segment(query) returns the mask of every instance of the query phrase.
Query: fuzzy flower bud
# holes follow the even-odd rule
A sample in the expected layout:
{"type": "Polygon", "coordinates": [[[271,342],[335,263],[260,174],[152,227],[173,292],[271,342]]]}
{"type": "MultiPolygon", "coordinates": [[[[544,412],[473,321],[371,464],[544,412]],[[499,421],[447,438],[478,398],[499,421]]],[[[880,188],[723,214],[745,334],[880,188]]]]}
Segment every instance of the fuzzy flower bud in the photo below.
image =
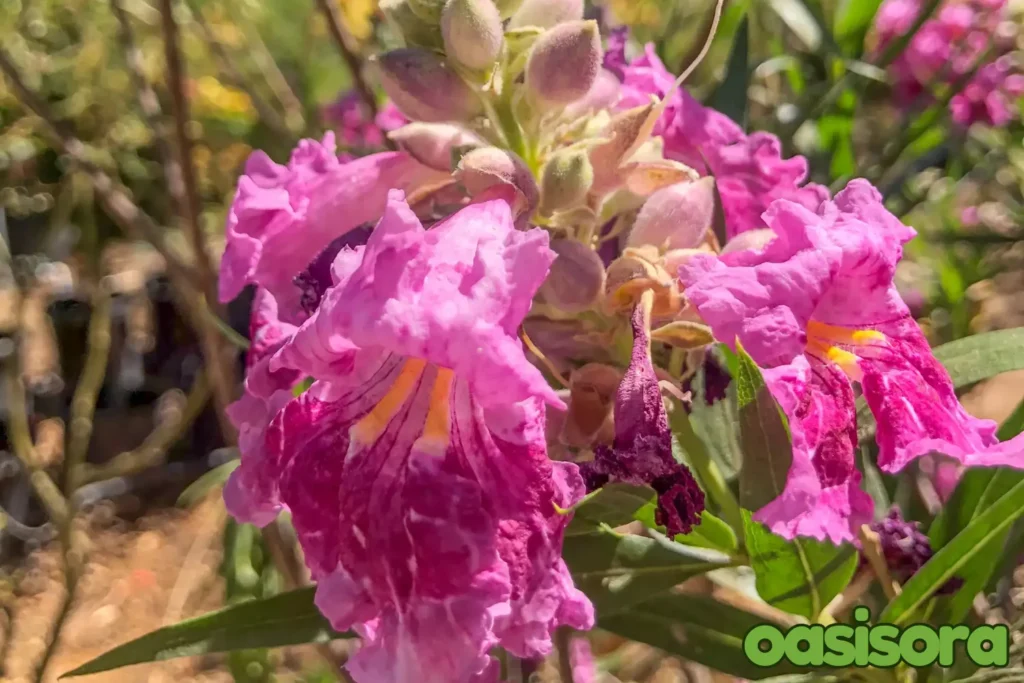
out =
{"type": "Polygon", "coordinates": [[[583,18],[584,12],[584,0],[525,0],[512,17],[508,28],[520,28],[528,26],[534,26],[542,28],[550,28],[560,23],[577,21],[583,18]]]}
{"type": "Polygon", "coordinates": [[[448,0],[444,7],[441,18],[441,27],[446,55],[467,68],[481,71],[490,68],[500,55],[503,43],[503,29],[501,17],[497,8],[491,0],[448,0]]]}
{"type": "Polygon", "coordinates": [[[565,312],[576,313],[590,308],[604,291],[605,273],[603,262],[593,249],[575,240],[559,239],[551,242],[550,247],[557,255],[547,277],[540,290],[546,302],[565,312]]]}
{"type": "Polygon", "coordinates": [[[447,171],[451,169],[452,151],[461,148],[484,146],[483,142],[472,133],[460,127],[449,124],[413,122],[390,133],[389,138],[401,149],[421,163],[436,170],[447,171]]]}
{"type": "Polygon", "coordinates": [[[602,51],[597,23],[593,21],[576,21],[556,26],[541,36],[533,46],[527,62],[525,78],[526,88],[533,100],[542,105],[553,106],[566,105],[586,96],[595,83],[601,67],[602,51]]]}
{"type": "Polygon", "coordinates": [[[567,403],[568,411],[561,435],[561,440],[568,445],[576,447],[589,447],[596,443],[610,443],[614,436],[614,423],[612,419],[612,411],[616,392],[622,377],[622,372],[611,366],[599,363],[589,363],[573,371],[570,380],[570,398],[567,403]]]}
{"type": "Polygon", "coordinates": [[[558,210],[567,209],[579,204],[585,199],[593,182],[593,169],[586,151],[565,151],[556,154],[548,161],[544,168],[541,181],[541,213],[550,214],[558,210]]]}
{"type": "Polygon", "coordinates": [[[627,242],[628,246],[652,245],[662,249],[679,249],[692,248],[700,244],[713,222],[715,213],[715,181],[713,177],[706,177],[694,182],[678,183],[657,191],[646,201],[637,218],[627,242]]]}
{"type": "Polygon", "coordinates": [[[411,6],[411,0],[380,0],[380,10],[392,25],[404,39],[407,45],[433,49],[442,47],[442,40],[438,24],[425,21],[414,12],[411,6]]]}
{"type": "Polygon", "coordinates": [[[517,213],[525,216],[531,215],[537,206],[539,193],[531,173],[524,161],[511,152],[494,147],[483,147],[469,152],[463,156],[455,173],[456,177],[471,195],[478,195],[493,187],[502,185],[512,187],[516,190],[520,200],[517,213]]]}
{"type": "Polygon", "coordinates": [[[414,48],[403,48],[382,54],[377,61],[382,87],[401,112],[411,119],[430,122],[457,121],[470,119],[480,112],[481,104],[468,85],[438,56],[426,50],[414,48]]]}

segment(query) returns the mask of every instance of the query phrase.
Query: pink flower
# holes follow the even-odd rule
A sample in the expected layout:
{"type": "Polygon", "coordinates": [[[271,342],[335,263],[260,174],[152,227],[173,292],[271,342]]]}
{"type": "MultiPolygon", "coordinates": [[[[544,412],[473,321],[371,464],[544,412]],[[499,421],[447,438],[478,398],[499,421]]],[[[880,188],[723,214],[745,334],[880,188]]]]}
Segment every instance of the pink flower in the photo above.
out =
{"type": "Polygon", "coordinates": [[[322,109],[322,116],[326,124],[336,129],[345,147],[369,150],[383,147],[386,133],[405,125],[408,121],[389,100],[372,119],[368,118],[367,111],[362,95],[357,90],[348,90],[336,100],[322,109]]]}
{"type": "Polygon", "coordinates": [[[783,494],[757,513],[758,519],[783,536],[803,535],[840,541],[853,539],[856,527],[871,520],[872,501],[860,487],[854,460],[856,437],[853,383],[858,384],[878,423],[879,466],[886,472],[898,472],[916,458],[937,451],[969,466],[1024,466],[1024,438],[1000,444],[995,435],[996,423],[971,417],[958,402],[948,375],[931,353],[928,344],[892,283],[903,245],[916,234],[884,209],[879,193],[866,181],[854,180],[842,193],[813,212],[791,201],[775,201],[764,218],[777,237],[761,250],[738,251],[721,256],[697,255],[680,269],[686,295],[720,339],[731,344],[738,340],[763,369],[766,383],[789,420],[794,458],[783,494]]]}
{"type": "MultiPolygon", "coordinates": [[[[1002,127],[1018,116],[1016,101],[1024,92],[1024,79],[1007,55],[1013,45],[1000,34],[1000,24],[1009,17],[1006,0],[948,0],[921,27],[904,50],[889,67],[897,99],[904,106],[928,104],[933,100],[932,91],[941,86],[960,86],[960,91],[950,102],[950,111],[955,122],[963,126],[978,122],[1002,127]],[[991,47],[996,50],[989,62],[979,63],[991,47]],[[968,76],[969,82],[961,83],[968,76]]],[[[909,31],[924,8],[923,0],[888,0],[880,7],[875,20],[876,54],[880,54],[895,40],[909,31]]]]}
{"type": "Polygon", "coordinates": [[[249,158],[228,215],[226,229],[226,247],[221,263],[219,293],[222,301],[232,300],[247,284],[254,283],[266,288],[278,302],[285,317],[297,310],[299,291],[291,281],[332,240],[363,224],[380,218],[390,188],[411,190],[447,177],[422,165],[404,153],[381,153],[342,163],[336,155],[333,133],[327,133],[322,142],[303,140],[294,151],[287,166],[277,165],[264,152],[256,151],[249,158]]]}
{"type": "Polygon", "coordinates": [[[660,388],[651,357],[650,322],[653,299],[652,292],[648,292],[635,307],[632,316],[634,343],[630,364],[619,386],[614,407],[615,434],[613,447],[598,445],[594,450],[595,458],[582,466],[588,490],[599,488],[611,480],[638,485],[650,485],[658,495],[655,522],[665,526],[670,536],[688,533],[699,521],[705,506],[704,494],[686,466],[677,463],[672,453],[672,437],[660,388]]]}
{"type": "MultiPolygon", "coordinates": [[[[745,134],[742,128],[722,113],[702,105],[684,90],[679,89],[672,98],[654,131],[664,139],[666,156],[686,164],[702,174],[715,177],[726,219],[727,234],[731,238],[742,232],[764,227],[761,215],[773,200],[788,199],[813,209],[829,196],[827,189],[817,184],[805,184],[808,169],[806,160],[801,155],[783,160],[781,145],[776,136],[762,132],[745,134]]],[[[625,67],[620,108],[629,108],[648,103],[652,94],[663,98],[670,90],[676,78],[662,65],[652,45],[647,45],[644,56],[625,67]]]]}
{"type": "Polygon", "coordinates": [[[242,520],[264,523],[280,509],[288,509],[312,574],[318,582],[317,604],[337,629],[356,629],[364,643],[347,665],[358,683],[482,683],[496,680],[498,671],[488,652],[499,645],[521,657],[543,656],[551,649],[550,631],[561,624],[584,630],[593,625],[593,607],[574,586],[561,556],[562,533],[571,516],[557,513],[583,497],[583,483],[575,464],[549,461],[545,446],[544,404],[563,405],[524,355],[516,333],[554,257],[543,230],[517,231],[508,202],[497,198],[472,204],[426,232],[398,191],[392,191],[382,218],[364,246],[342,247],[331,267],[332,282],[315,311],[274,355],[268,367],[318,379],[307,391],[276,412],[260,446],[244,446],[241,466],[232,477],[231,511],[242,520]]]}

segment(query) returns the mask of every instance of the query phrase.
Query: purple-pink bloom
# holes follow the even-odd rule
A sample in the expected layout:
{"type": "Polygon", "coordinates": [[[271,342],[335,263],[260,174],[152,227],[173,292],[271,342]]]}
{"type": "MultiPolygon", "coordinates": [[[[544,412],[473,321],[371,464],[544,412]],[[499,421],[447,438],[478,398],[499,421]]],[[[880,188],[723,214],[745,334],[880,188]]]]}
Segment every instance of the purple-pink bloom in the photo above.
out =
{"type": "Polygon", "coordinates": [[[344,147],[367,150],[378,149],[383,147],[387,133],[406,124],[407,120],[389,100],[373,118],[369,117],[366,105],[361,93],[355,90],[350,90],[345,92],[335,101],[322,108],[322,114],[325,124],[335,128],[344,147]]]}
{"type": "Polygon", "coordinates": [[[634,341],[631,362],[619,385],[614,406],[615,434],[612,447],[599,445],[594,448],[594,459],[583,464],[584,478],[590,491],[612,481],[651,486],[657,494],[656,524],[665,526],[670,536],[689,533],[693,526],[699,524],[701,514],[705,508],[704,494],[686,466],[677,462],[672,453],[672,437],[660,388],[651,357],[650,325],[653,296],[648,291],[634,308],[631,319],[634,341]]]}
{"type": "Polygon", "coordinates": [[[327,133],[322,142],[303,139],[295,149],[287,166],[276,164],[263,151],[256,151],[249,158],[228,215],[226,227],[226,247],[221,262],[219,294],[222,301],[232,300],[248,284],[256,284],[269,290],[277,301],[285,318],[298,308],[299,290],[292,281],[319,252],[334,239],[363,224],[377,220],[383,211],[389,187],[409,191],[446,179],[447,175],[423,166],[407,154],[394,152],[375,154],[345,163],[337,157],[333,133],[327,133]]]}
{"type": "Polygon", "coordinates": [[[391,191],[383,216],[365,245],[342,247],[331,266],[332,283],[315,311],[274,355],[269,368],[317,378],[309,389],[276,412],[260,446],[244,448],[241,467],[232,475],[231,511],[240,519],[263,524],[281,509],[289,510],[308,565],[318,584],[316,603],[337,629],[356,629],[364,643],[347,665],[358,683],[491,683],[499,672],[488,651],[499,645],[520,657],[542,656],[551,650],[551,631],[560,624],[583,630],[593,626],[593,606],[575,586],[561,557],[562,534],[571,516],[559,513],[584,496],[583,482],[575,464],[550,461],[545,448],[544,404],[563,405],[524,354],[516,333],[554,257],[543,229],[516,231],[509,203],[500,199],[474,203],[426,231],[398,191],[391,191]]]}
{"type": "Polygon", "coordinates": [[[777,236],[762,249],[693,257],[680,268],[686,296],[712,328],[716,338],[732,345],[738,341],[762,369],[766,383],[789,420],[794,458],[783,494],[757,513],[758,519],[783,536],[805,535],[840,542],[854,538],[856,527],[871,520],[872,501],[862,489],[853,456],[857,444],[853,384],[857,383],[877,421],[878,464],[885,472],[898,472],[916,458],[937,451],[969,466],[1024,466],[1024,436],[999,444],[994,421],[972,418],[959,403],[947,372],[932,355],[927,342],[892,282],[903,245],[916,234],[884,209],[878,192],[867,181],[855,180],[832,201],[824,202],[816,213],[786,199],[774,202],[763,218],[777,236]]]}
{"type": "MultiPolygon", "coordinates": [[[[897,100],[902,106],[926,106],[934,100],[934,94],[940,86],[960,87],[950,102],[950,111],[955,122],[963,126],[978,122],[999,126],[1005,125],[1018,116],[1016,101],[1024,92],[1024,78],[1007,54],[1013,49],[1012,42],[1000,35],[1000,24],[1009,18],[1006,0],[947,0],[920,28],[905,48],[888,67],[897,100]]],[[[886,0],[874,18],[875,53],[879,54],[911,29],[926,5],[922,0],[886,0]]]]}
{"type": "Polygon", "coordinates": [[[598,679],[598,669],[593,654],[590,642],[585,636],[578,636],[571,639],[568,650],[573,683],[596,683],[598,679]]]}
{"type": "MultiPolygon", "coordinates": [[[[654,131],[665,140],[665,156],[690,166],[703,175],[714,175],[726,219],[726,233],[731,238],[742,232],[764,227],[761,215],[775,199],[789,199],[814,210],[828,195],[827,188],[807,182],[808,166],[802,155],[783,159],[781,144],[776,136],[763,132],[747,133],[726,115],[701,104],[683,89],[678,89],[671,98],[654,131]]],[[[619,107],[623,109],[648,104],[652,95],[663,97],[672,89],[675,77],[663,66],[652,45],[647,45],[643,56],[625,67],[619,107]]]]}

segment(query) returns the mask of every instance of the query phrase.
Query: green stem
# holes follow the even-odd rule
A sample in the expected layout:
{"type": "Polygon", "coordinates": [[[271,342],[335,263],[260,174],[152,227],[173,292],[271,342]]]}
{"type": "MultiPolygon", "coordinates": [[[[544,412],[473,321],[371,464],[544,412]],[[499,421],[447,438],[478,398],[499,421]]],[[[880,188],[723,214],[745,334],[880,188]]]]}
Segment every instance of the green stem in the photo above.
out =
{"type": "Polygon", "coordinates": [[[744,537],[743,528],[743,520],[739,503],[733,494],[720,470],[711,458],[707,448],[694,431],[684,407],[680,401],[673,400],[674,405],[670,415],[671,428],[689,457],[689,462],[706,488],[706,492],[718,506],[726,522],[730,524],[741,541],[744,537]]]}
{"type": "Polygon", "coordinates": [[[525,160],[527,156],[527,147],[523,132],[513,112],[511,99],[503,95],[495,105],[495,112],[502,131],[511,150],[525,160]]]}

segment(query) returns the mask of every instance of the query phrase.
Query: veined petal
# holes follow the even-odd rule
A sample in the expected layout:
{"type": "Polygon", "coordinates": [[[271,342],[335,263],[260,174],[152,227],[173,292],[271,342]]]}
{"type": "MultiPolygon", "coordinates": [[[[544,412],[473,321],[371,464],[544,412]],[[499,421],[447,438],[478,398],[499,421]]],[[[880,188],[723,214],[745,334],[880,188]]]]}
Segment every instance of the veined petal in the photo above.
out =
{"type": "Polygon", "coordinates": [[[233,299],[247,283],[256,283],[272,292],[285,311],[297,307],[298,291],[291,282],[331,240],[380,216],[390,188],[412,189],[444,177],[439,172],[429,169],[403,153],[381,153],[342,163],[336,155],[333,133],[327,133],[322,142],[307,140],[300,142],[287,166],[277,165],[262,152],[254,152],[248,161],[228,216],[226,230],[227,245],[222,259],[219,294],[222,301],[233,299]]]}
{"type": "Polygon", "coordinates": [[[854,540],[859,525],[872,521],[873,501],[860,487],[860,476],[854,461],[857,440],[853,391],[848,379],[834,367],[800,356],[790,365],[764,370],[763,375],[767,386],[789,420],[793,460],[782,494],[755,514],[755,518],[783,537],[808,536],[837,543],[854,540]]]}
{"type": "Polygon", "coordinates": [[[573,585],[561,556],[562,535],[570,517],[556,510],[570,507],[585,494],[576,465],[550,462],[546,453],[543,402],[561,403],[525,357],[517,337],[518,327],[553,258],[543,231],[515,231],[509,205],[500,199],[473,205],[426,231],[396,191],[367,244],[340,250],[332,267],[332,283],[314,313],[275,355],[271,368],[296,370],[319,381],[277,413],[262,443],[267,456],[253,461],[248,480],[264,482],[261,492],[272,503],[289,510],[309,568],[319,584],[317,604],[337,629],[355,628],[365,642],[348,664],[358,683],[479,683],[494,681],[497,673],[487,652],[497,644],[524,658],[549,652],[551,630],[562,624],[585,630],[593,625],[593,606],[573,585]]]}

